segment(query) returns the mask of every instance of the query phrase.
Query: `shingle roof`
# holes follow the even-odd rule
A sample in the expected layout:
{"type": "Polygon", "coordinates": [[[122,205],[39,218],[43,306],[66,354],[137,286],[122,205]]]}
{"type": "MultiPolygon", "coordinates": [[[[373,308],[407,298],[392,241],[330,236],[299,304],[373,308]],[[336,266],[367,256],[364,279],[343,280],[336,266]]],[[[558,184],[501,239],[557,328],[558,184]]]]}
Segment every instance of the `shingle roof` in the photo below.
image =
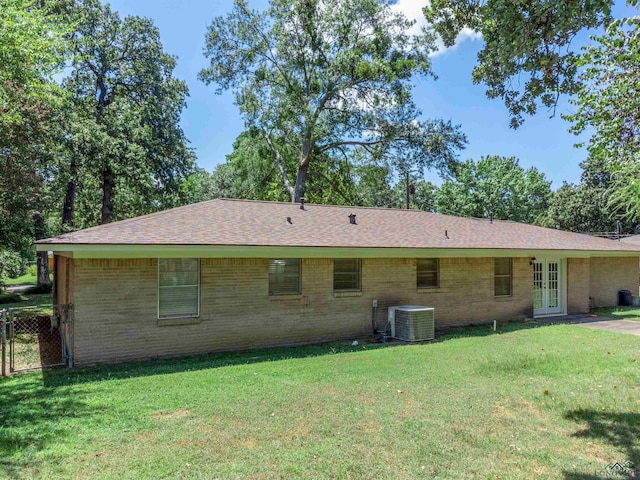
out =
{"type": "Polygon", "coordinates": [[[623,237],[619,241],[635,245],[640,245],[640,235],[631,235],[633,236],[623,237]]]}
{"type": "Polygon", "coordinates": [[[508,221],[467,218],[443,215],[415,210],[406,210],[306,204],[303,211],[298,204],[271,202],[217,199],[74,232],[35,242],[39,244],[62,245],[183,245],[314,247],[438,248],[453,249],[513,249],[546,250],[619,251],[639,252],[640,246],[611,240],[508,221]],[[356,224],[350,224],[350,214],[356,215],[356,224]]]}

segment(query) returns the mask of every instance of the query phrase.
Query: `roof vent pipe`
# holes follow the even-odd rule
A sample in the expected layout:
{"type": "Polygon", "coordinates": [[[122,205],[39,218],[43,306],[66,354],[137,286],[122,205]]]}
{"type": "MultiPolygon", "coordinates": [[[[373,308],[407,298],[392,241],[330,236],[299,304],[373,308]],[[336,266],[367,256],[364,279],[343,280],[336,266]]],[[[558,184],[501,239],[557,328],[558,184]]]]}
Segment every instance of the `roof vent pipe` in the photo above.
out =
{"type": "Polygon", "coordinates": [[[350,222],[351,224],[356,225],[356,215],[354,214],[350,214],[349,216],[350,222]]]}
{"type": "Polygon", "coordinates": [[[304,210],[304,202],[305,202],[304,198],[301,197],[300,200],[300,209],[303,210],[304,210]]]}
{"type": "Polygon", "coordinates": [[[493,213],[491,210],[489,213],[489,217],[490,223],[493,223],[493,213]]]}

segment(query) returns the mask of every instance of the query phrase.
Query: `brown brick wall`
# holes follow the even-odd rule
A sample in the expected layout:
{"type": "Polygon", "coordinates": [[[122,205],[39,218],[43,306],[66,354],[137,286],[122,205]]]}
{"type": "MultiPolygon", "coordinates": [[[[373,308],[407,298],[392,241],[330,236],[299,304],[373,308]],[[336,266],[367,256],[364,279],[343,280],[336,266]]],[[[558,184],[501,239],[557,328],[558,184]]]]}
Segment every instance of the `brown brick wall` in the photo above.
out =
{"type": "Polygon", "coordinates": [[[590,267],[591,263],[589,258],[568,258],[567,263],[567,314],[574,314],[585,313],[589,312],[590,278],[590,267]]]}
{"type": "Polygon", "coordinates": [[[610,258],[598,257],[596,258],[591,258],[590,275],[590,295],[593,299],[593,303],[595,307],[613,306],[617,304],[618,298],[618,291],[622,289],[630,289],[633,295],[638,295],[639,283],[639,270],[638,257],[632,257],[610,258]]]}
{"type": "Polygon", "coordinates": [[[304,259],[302,263],[302,295],[268,297],[268,259],[201,259],[201,314],[199,318],[186,320],[180,325],[165,325],[170,322],[157,320],[157,261],[153,259],[74,260],[74,296],[75,312],[74,353],[76,365],[225,350],[312,342],[357,336],[371,332],[372,300],[378,299],[376,319],[380,328],[385,324],[388,305],[414,304],[435,306],[436,326],[455,325],[528,317],[532,315],[531,269],[528,258],[513,258],[513,297],[494,297],[493,258],[440,259],[440,288],[418,291],[416,287],[416,259],[362,259],[362,292],[334,295],[332,259],[304,259]]]}
{"type": "MultiPolygon", "coordinates": [[[[400,260],[363,260],[363,264],[372,263],[372,275],[366,278],[363,266],[363,291],[368,285],[367,296],[372,300],[377,297],[379,304],[376,320],[380,326],[386,322],[387,306],[403,304],[427,305],[435,308],[436,326],[462,325],[499,320],[508,320],[532,316],[533,295],[531,285],[531,269],[528,258],[513,258],[513,295],[509,297],[494,297],[494,258],[442,258],[440,262],[440,287],[433,289],[416,289],[416,273],[417,265],[415,259],[402,260],[403,264],[399,264],[400,260]]],[[[365,305],[372,305],[369,300],[365,305]]]]}

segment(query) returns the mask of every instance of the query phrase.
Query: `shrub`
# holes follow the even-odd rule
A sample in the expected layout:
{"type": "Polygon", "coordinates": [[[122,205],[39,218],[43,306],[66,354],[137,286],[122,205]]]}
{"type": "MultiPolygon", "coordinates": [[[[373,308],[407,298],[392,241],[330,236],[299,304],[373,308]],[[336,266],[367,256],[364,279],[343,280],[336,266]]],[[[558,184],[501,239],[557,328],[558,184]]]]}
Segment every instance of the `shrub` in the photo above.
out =
{"type": "Polygon", "coordinates": [[[33,264],[35,265],[29,265],[27,269],[27,273],[31,276],[36,276],[37,274],[37,265],[33,264]]]}
{"type": "Polygon", "coordinates": [[[0,250],[0,277],[11,278],[19,277],[25,273],[25,266],[20,254],[10,250],[0,250]]]}

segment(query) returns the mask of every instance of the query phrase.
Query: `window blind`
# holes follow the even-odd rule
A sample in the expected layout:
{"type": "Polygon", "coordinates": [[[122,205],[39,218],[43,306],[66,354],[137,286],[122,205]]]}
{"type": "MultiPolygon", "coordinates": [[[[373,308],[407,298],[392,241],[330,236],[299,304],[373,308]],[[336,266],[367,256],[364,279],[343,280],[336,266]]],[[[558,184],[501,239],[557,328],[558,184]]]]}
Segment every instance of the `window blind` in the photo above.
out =
{"type": "Polygon", "coordinates": [[[199,302],[200,276],[199,269],[200,263],[199,259],[186,258],[178,259],[158,259],[158,318],[183,317],[199,316],[199,302]]]}

